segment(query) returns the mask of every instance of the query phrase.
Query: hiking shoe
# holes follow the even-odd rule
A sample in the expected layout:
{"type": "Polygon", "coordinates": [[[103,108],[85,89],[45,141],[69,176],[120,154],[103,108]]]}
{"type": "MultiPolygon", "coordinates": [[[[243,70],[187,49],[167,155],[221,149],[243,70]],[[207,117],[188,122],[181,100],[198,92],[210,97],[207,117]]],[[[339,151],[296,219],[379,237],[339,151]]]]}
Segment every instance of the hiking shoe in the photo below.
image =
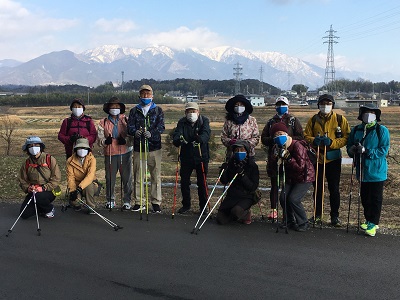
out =
{"type": "Polygon", "coordinates": [[[251,213],[250,209],[244,219],[242,219],[242,223],[248,225],[250,225],[252,222],[251,213]]]}
{"type": "Polygon", "coordinates": [[[183,214],[187,213],[190,209],[190,207],[183,207],[185,206],[181,207],[178,211],[179,214],[183,214]]]}
{"type": "Polygon", "coordinates": [[[310,227],[309,223],[307,222],[303,224],[297,226],[295,230],[299,232],[303,232],[307,231],[310,227]]]}
{"type": "Polygon", "coordinates": [[[331,220],[331,225],[336,227],[340,227],[341,226],[341,222],[339,218],[337,217],[333,218],[331,220]]]}
{"type": "Polygon", "coordinates": [[[45,214],[45,218],[53,218],[55,215],[55,208],[53,207],[51,211],[45,214]]]}
{"type": "MultiPolygon", "coordinates": [[[[365,223],[360,224],[360,228],[364,230],[367,230],[368,225],[370,222],[368,221],[363,222],[365,223]]],[[[379,226],[377,225],[375,225],[376,229],[379,229],[379,226]]]]}
{"type": "Polygon", "coordinates": [[[376,225],[370,222],[369,222],[366,231],[365,229],[365,234],[369,236],[374,237],[376,235],[376,231],[377,227],[376,225]]]}
{"type": "Polygon", "coordinates": [[[130,203],[124,203],[123,207],[122,205],[122,210],[125,211],[130,211],[131,210],[131,206],[130,203]]]}
{"type": "Polygon", "coordinates": [[[111,209],[115,207],[115,203],[113,200],[112,202],[107,202],[105,205],[105,207],[106,209],[110,209],[111,207],[111,209]]]}
{"type": "Polygon", "coordinates": [[[82,209],[80,205],[76,206],[73,207],[74,211],[78,211],[76,212],[81,211],[81,209],[82,209]]]}
{"type": "Polygon", "coordinates": [[[271,209],[271,210],[270,214],[267,215],[267,219],[271,220],[272,219],[277,219],[278,217],[277,209],[271,209]]]}
{"type": "Polygon", "coordinates": [[[153,209],[153,213],[161,213],[162,212],[160,206],[157,204],[152,204],[153,209]]]}
{"type": "Polygon", "coordinates": [[[136,204],[132,207],[131,206],[131,211],[138,212],[136,211],[141,211],[146,209],[145,205],[144,205],[141,207],[140,205],[136,204]]]}
{"type": "MultiPolygon", "coordinates": [[[[292,221],[288,221],[287,226],[288,229],[298,230],[297,229],[298,226],[297,226],[296,222],[292,221]]],[[[283,219],[279,226],[279,228],[284,229],[286,229],[286,225],[284,221],[283,219]]]]}
{"type": "Polygon", "coordinates": [[[314,221],[314,217],[312,217],[308,220],[310,224],[321,224],[322,221],[320,216],[316,216],[315,220],[314,221]]]}

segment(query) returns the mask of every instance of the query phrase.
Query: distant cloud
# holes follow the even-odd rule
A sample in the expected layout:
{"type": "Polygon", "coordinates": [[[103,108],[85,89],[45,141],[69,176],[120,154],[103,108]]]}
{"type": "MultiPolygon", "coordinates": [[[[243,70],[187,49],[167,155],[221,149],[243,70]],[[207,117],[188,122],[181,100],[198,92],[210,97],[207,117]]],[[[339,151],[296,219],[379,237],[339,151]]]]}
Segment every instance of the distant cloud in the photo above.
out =
{"type": "Polygon", "coordinates": [[[134,22],[130,21],[131,20],[117,19],[107,20],[103,18],[101,18],[95,22],[95,27],[100,30],[104,32],[116,32],[125,33],[130,32],[136,29],[137,29],[137,27],[134,22]]]}

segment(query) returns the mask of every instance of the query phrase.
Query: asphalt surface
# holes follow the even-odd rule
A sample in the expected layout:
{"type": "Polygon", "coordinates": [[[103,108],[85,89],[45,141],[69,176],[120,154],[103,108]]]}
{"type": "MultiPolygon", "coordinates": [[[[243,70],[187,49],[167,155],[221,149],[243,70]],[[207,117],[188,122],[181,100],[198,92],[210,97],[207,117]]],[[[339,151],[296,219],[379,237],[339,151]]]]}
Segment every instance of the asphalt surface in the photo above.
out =
{"type": "Polygon", "coordinates": [[[197,219],[196,215],[187,216],[149,215],[149,221],[139,219],[139,213],[102,210],[98,212],[124,228],[116,231],[96,215],[88,215],[70,210],[62,214],[58,206],[55,219],[40,219],[41,236],[37,234],[36,217],[18,221],[9,237],[5,236],[17,218],[19,205],[0,204],[0,255],[1,277],[0,299],[222,299],[399,299],[400,272],[398,256],[400,237],[379,234],[374,238],[366,237],[352,228],[348,234],[345,229],[315,228],[303,233],[280,230],[277,234],[275,225],[260,220],[249,225],[235,224],[223,226],[217,225],[213,220],[207,221],[198,235],[190,234],[197,219]]]}

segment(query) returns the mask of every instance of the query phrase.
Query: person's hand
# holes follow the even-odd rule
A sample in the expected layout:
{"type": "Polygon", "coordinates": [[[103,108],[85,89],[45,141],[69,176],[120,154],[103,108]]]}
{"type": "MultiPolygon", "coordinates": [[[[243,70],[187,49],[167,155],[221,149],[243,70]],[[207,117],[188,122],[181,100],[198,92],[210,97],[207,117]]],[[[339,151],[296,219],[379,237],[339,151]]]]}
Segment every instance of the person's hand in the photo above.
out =
{"type": "Polygon", "coordinates": [[[352,145],[349,149],[348,151],[350,155],[354,155],[355,154],[357,149],[356,145],[352,145]]]}
{"type": "Polygon", "coordinates": [[[332,143],[332,141],[329,137],[325,136],[323,137],[322,138],[321,143],[322,143],[326,146],[330,146],[332,143]]]}
{"type": "Polygon", "coordinates": [[[289,151],[285,149],[279,149],[279,153],[278,155],[279,157],[288,161],[291,159],[291,155],[289,151]]]}
{"type": "Polygon", "coordinates": [[[237,139],[231,139],[229,142],[230,145],[232,145],[236,143],[237,139]]]}
{"type": "Polygon", "coordinates": [[[182,136],[181,134],[180,139],[181,144],[188,144],[188,143],[185,139],[183,135],[182,136]]]}
{"type": "Polygon", "coordinates": [[[77,192],[76,190],[72,192],[70,192],[69,197],[69,201],[73,202],[77,200],[77,192]]]}
{"type": "Polygon", "coordinates": [[[320,146],[320,145],[322,141],[323,137],[319,136],[316,136],[313,141],[313,144],[316,146],[320,146]]]}
{"type": "Polygon", "coordinates": [[[112,136],[111,135],[107,137],[104,142],[105,145],[109,145],[112,144],[112,136]]]}
{"type": "Polygon", "coordinates": [[[35,189],[35,186],[34,185],[30,185],[28,188],[28,193],[32,193],[35,189]]]}
{"type": "Polygon", "coordinates": [[[79,185],[76,190],[78,194],[82,196],[83,194],[83,190],[79,185]]]}
{"type": "Polygon", "coordinates": [[[75,143],[78,138],[80,138],[80,136],[75,132],[74,134],[70,136],[69,140],[71,143],[75,143]]]}
{"type": "Polygon", "coordinates": [[[118,144],[121,145],[126,145],[126,143],[127,143],[125,138],[121,136],[119,136],[118,139],[118,144]]]}
{"type": "Polygon", "coordinates": [[[148,132],[147,129],[143,134],[146,139],[147,139],[151,138],[151,134],[149,130],[148,132]]]}
{"type": "Polygon", "coordinates": [[[192,142],[193,147],[197,147],[201,144],[196,142],[197,141],[192,141],[192,142]]]}
{"type": "Polygon", "coordinates": [[[143,134],[142,130],[136,130],[135,135],[136,138],[141,138],[142,134],[143,134]]]}
{"type": "Polygon", "coordinates": [[[365,152],[365,148],[362,144],[358,143],[356,146],[356,152],[359,154],[363,154],[365,152]]]}
{"type": "Polygon", "coordinates": [[[222,164],[219,168],[219,173],[220,175],[223,170],[224,170],[224,173],[226,171],[228,167],[228,163],[226,162],[222,163],[222,164]]]}

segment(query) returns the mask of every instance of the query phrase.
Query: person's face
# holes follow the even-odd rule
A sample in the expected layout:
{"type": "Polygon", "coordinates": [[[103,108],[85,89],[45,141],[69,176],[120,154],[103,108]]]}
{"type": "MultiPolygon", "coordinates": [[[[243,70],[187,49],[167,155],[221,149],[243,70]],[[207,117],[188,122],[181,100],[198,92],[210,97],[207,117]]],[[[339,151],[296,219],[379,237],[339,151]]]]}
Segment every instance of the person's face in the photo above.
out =
{"type": "Polygon", "coordinates": [[[325,99],[321,101],[320,104],[321,105],[332,106],[332,101],[328,100],[329,99],[325,99]]]}
{"type": "Polygon", "coordinates": [[[82,108],[84,107],[80,104],[76,102],[75,101],[72,105],[72,108],[82,108]]]}
{"type": "Polygon", "coordinates": [[[111,104],[109,105],[109,109],[120,109],[120,105],[116,103],[111,104]]]}
{"type": "Polygon", "coordinates": [[[285,102],[281,101],[280,101],[276,103],[276,107],[287,106],[287,104],[285,102]]]}
{"type": "Polygon", "coordinates": [[[283,131],[278,131],[274,134],[274,138],[275,137],[283,135],[287,135],[287,133],[283,131]]]}
{"type": "Polygon", "coordinates": [[[235,107],[243,106],[244,107],[245,106],[243,102],[238,101],[237,103],[236,101],[235,107]]]}
{"type": "Polygon", "coordinates": [[[152,91],[148,90],[141,90],[139,95],[140,95],[141,98],[153,98],[153,94],[152,91]]]}
{"type": "Polygon", "coordinates": [[[242,146],[238,146],[240,147],[235,147],[233,151],[234,153],[239,152],[246,152],[246,148],[242,146]]]}
{"type": "Polygon", "coordinates": [[[198,114],[199,113],[198,110],[191,108],[190,109],[186,109],[185,112],[186,116],[187,115],[191,113],[197,113],[198,114]]]}

